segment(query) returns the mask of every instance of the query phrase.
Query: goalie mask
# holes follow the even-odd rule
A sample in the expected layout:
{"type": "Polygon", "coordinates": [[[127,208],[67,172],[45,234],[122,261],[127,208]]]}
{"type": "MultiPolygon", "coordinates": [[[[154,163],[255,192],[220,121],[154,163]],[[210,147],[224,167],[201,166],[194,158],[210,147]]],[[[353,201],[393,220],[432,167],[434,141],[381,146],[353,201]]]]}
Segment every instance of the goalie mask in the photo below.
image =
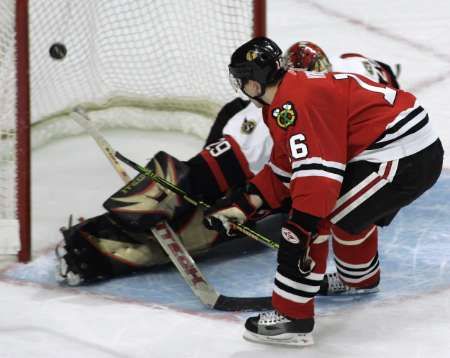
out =
{"type": "Polygon", "coordinates": [[[258,37],[249,41],[241,46],[232,54],[229,69],[230,82],[235,90],[240,90],[249,97],[258,100],[264,95],[267,86],[275,83],[282,78],[285,72],[282,62],[282,51],[275,42],[265,37],[258,37]],[[247,95],[243,89],[248,80],[253,80],[257,82],[261,85],[261,93],[257,96],[252,97],[247,95]]]}
{"type": "Polygon", "coordinates": [[[305,41],[301,41],[293,44],[289,48],[283,56],[287,67],[309,71],[322,72],[328,72],[332,70],[330,61],[323,50],[317,45],[311,42],[305,41]]]}

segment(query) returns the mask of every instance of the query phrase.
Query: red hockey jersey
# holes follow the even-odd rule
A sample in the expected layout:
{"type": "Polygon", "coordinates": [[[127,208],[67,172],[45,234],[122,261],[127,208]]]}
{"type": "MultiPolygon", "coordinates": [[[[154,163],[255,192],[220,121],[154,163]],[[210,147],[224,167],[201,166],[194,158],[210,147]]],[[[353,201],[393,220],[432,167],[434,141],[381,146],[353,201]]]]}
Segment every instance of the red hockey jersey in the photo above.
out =
{"type": "Polygon", "coordinates": [[[345,171],[346,165],[349,161],[364,160],[379,162],[396,159],[412,154],[424,148],[437,139],[428,122],[428,116],[423,108],[415,104],[416,99],[412,94],[384,86],[356,74],[338,73],[324,73],[289,71],[282,80],[272,104],[264,108],[264,120],[270,131],[274,144],[270,161],[259,174],[251,180],[258,188],[270,206],[275,208],[281,205],[281,201],[290,195],[292,202],[292,208],[319,217],[326,217],[332,210],[338,198],[345,171]]]}

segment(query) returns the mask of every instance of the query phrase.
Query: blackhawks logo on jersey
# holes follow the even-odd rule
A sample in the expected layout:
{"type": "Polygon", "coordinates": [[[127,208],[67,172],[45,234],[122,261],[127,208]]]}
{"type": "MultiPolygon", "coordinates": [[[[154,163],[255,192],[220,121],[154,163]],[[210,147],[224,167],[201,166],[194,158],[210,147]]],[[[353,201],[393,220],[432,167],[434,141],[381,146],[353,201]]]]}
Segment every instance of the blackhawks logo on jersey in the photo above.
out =
{"type": "Polygon", "coordinates": [[[251,119],[252,120],[247,120],[249,119],[245,118],[241,126],[241,133],[246,134],[248,134],[252,133],[256,126],[256,121],[251,119]]]}
{"type": "Polygon", "coordinates": [[[297,117],[297,113],[292,103],[288,102],[283,105],[282,104],[282,108],[275,108],[272,112],[272,116],[276,119],[278,126],[284,129],[294,125],[297,117]]]}

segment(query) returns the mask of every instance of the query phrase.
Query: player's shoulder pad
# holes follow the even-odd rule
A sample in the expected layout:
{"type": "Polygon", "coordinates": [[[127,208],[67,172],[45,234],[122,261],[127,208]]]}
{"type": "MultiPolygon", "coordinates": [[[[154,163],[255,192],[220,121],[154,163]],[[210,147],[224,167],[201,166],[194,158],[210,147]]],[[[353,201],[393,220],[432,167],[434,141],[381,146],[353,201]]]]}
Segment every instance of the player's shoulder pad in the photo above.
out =
{"type": "Polygon", "coordinates": [[[223,130],[226,125],[231,118],[239,112],[246,108],[250,104],[250,100],[245,100],[239,97],[237,97],[223,106],[219,112],[214,122],[206,141],[205,146],[215,142],[220,139],[223,135],[223,130]]]}

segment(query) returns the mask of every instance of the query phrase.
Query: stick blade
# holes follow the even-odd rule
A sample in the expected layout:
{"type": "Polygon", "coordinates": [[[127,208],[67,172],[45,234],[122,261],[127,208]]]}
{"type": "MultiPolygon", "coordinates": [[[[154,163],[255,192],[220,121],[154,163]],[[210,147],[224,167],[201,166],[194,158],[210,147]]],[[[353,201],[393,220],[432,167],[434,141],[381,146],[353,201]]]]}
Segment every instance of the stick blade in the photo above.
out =
{"type": "Polygon", "coordinates": [[[272,301],[272,296],[262,297],[232,297],[220,295],[213,308],[222,311],[237,312],[250,311],[248,312],[273,310],[272,301]]]}

